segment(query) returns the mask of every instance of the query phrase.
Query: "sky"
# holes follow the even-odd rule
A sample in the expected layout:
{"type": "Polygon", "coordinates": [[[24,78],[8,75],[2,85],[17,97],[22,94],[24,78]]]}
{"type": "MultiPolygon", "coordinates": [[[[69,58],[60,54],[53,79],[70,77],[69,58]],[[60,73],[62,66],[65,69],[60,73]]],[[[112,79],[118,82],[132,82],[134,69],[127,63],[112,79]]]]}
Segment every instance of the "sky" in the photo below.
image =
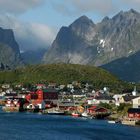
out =
{"type": "Polygon", "coordinates": [[[140,11],[140,0],[0,0],[0,27],[4,28],[5,29],[13,29],[16,40],[20,46],[20,50],[23,51],[41,48],[46,48],[50,47],[55,38],[57,34],[57,33],[62,26],[67,26],[69,25],[80,16],[85,15],[89,17],[91,19],[96,23],[101,21],[105,16],[107,16],[111,17],[116,14],[121,10],[126,11],[132,8],[138,11],[140,11]]]}

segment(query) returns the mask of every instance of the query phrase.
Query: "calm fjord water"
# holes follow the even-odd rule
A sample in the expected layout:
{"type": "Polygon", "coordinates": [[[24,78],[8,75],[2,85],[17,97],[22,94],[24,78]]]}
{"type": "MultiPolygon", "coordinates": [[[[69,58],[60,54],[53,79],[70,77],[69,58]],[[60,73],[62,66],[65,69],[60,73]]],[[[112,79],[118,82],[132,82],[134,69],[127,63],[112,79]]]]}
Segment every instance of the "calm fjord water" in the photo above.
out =
{"type": "Polygon", "coordinates": [[[105,121],[101,120],[92,120],[80,118],[73,118],[69,116],[53,116],[37,114],[29,113],[8,113],[0,112],[0,140],[140,140],[140,127],[136,127],[126,126],[119,124],[109,124],[105,121]]]}

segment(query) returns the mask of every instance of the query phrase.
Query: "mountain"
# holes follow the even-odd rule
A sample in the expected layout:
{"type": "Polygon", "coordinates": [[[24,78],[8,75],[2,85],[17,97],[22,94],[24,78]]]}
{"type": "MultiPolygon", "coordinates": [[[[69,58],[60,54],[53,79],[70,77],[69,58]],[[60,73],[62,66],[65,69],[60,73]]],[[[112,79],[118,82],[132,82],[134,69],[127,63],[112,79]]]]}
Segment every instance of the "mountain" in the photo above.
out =
{"type": "Polygon", "coordinates": [[[10,29],[4,29],[0,28],[0,69],[2,70],[7,69],[11,69],[17,67],[24,65],[23,64],[20,54],[19,47],[15,39],[13,31],[10,29]]]}
{"type": "Polygon", "coordinates": [[[121,58],[113,61],[109,63],[102,66],[101,67],[109,71],[113,74],[121,78],[122,80],[134,82],[140,82],[140,51],[138,51],[138,52],[130,56],[121,58]]]}
{"type": "Polygon", "coordinates": [[[47,50],[47,49],[40,48],[40,49],[33,50],[29,50],[22,53],[21,52],[21,57],[23,60],[25,64],[40,64],[41,63],[41,59],[42,60],[44,55],[47,50]]]}
{"type": "Polygon", "coordinates": [[[96,54],[96,50],[92,45],[90,42],[91,42],[92,36],[94,36],[95,33],[94,32],[95,24],[89,19],[85,16],[82,16],[73,23],[68,27],[62,27],[58,33],[58,34],[52,45],[52,46],[45,55],[43,61],[46,63],[57,63],[61,62],[68,63],[87,64],[90,60],[89,56],[91,56],[92,54],[96,54]],[[89,54],[90,52],[90,55],[89,54]]]}
{"type": "Polygon", "coordinates": [[[62,62],[65,63],[69,63],[89,65],[100,66],[121,58],[130,56],[134,54],[140,50],[140,13],[132,9],[124,13],[123,10],[113,17],[112,18],[106,17],[99,23],[95,24],[92,20],[85,16],[80,17],[69,26],[67,27],[62,27],[58,33],[51,47],[46,53],[44,56],[43,61],[45,63],[58,63],[62,62]]]}

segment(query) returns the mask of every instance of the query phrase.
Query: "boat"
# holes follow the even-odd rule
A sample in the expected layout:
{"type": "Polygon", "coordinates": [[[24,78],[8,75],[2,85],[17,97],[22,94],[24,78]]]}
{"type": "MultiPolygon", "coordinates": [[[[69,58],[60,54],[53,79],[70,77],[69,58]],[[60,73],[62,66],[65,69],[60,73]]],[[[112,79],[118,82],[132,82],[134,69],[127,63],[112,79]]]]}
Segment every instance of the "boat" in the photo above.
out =
{"type": "Polygon", "coordinates": [[[2,109],[4,112],[19,112],[19,107],[11,107],[3,106],[2,109]]]}
{"type": "Polygon", "coordinates": [[[122,120],[121,123],[125,125],[130,125],[135,126],[136,125],[136,121],[134,120],[122,120]]]}
{"type": "Polygon", "coordinates": [[[117,122],[115,121],[112,120],[108,121],[108,123],[115,124],[117,122]]]}
{"type": "Polygon", "coordinates": [[[83,118],[84,117],[90,117],[90,115],[88,113],[87,106],[85,104],[85,111],[81,114],[83,118]]]}
{"type": "Polygon", "coordinates": [[[84,117],[89,117],[88,113],[86,111],[82,113],[81,116],[84,117]]]}
{"type": "Polygon", "coordinates": [[[66,113],[64,111],[60,109],[59,105],[59,101],[57,101],[57,107],[53,108],[47,110],[47,114],[52,115],[64,115],[66,113]]]}
{"type": "Polygon", "coordinates": [[[80,117],[80,114],[79,114],[75,112],[74,111],[71,115],[74,117],[80,117]]]}
{"type": "Polygon", "coordinates": [[[57,108],[51,108],[53,109],[49,109],[47,112],[47,114],[52,115],[64,115],[65,113],[65,112],[57,108]]]}
{"type": "Polygon", "coordinates": [[[66,114],[62,111],[48,111],[48,113],[46,114],[51,115],[62,115],[66,114]]]}

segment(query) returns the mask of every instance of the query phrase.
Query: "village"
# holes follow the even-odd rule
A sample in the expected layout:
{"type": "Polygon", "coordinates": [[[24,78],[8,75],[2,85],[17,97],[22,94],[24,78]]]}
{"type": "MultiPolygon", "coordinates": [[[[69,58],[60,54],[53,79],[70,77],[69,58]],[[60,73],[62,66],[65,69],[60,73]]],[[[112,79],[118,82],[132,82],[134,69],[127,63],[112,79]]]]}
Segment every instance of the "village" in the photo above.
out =
{"type": "Polygon", "coordinates": [[[133,125],[139,124],[140,118],[140,95],[137,91],[136,86],[134,86],[134,91],[127,93],[121,93],[115,94],[111,92],[107,86],[102,89],[94,89],[91,84],[85,83],[81,86],[81,83],[75,81],[71,83],[66,85],[57,85],[56,83],[40,84],[36,84],[26,87],[21,84],[19,84],[12,86],[9,84],[2,84],[0,88],[0,102],[3,111],[8,112],[24,112],[22,111],[35,112],[40,113],[48,115],[70,115],[74,117],[84,117],[92,119],[107,119],[109,123],[116,123],[121,122],[122,124],[133,125]]]}

